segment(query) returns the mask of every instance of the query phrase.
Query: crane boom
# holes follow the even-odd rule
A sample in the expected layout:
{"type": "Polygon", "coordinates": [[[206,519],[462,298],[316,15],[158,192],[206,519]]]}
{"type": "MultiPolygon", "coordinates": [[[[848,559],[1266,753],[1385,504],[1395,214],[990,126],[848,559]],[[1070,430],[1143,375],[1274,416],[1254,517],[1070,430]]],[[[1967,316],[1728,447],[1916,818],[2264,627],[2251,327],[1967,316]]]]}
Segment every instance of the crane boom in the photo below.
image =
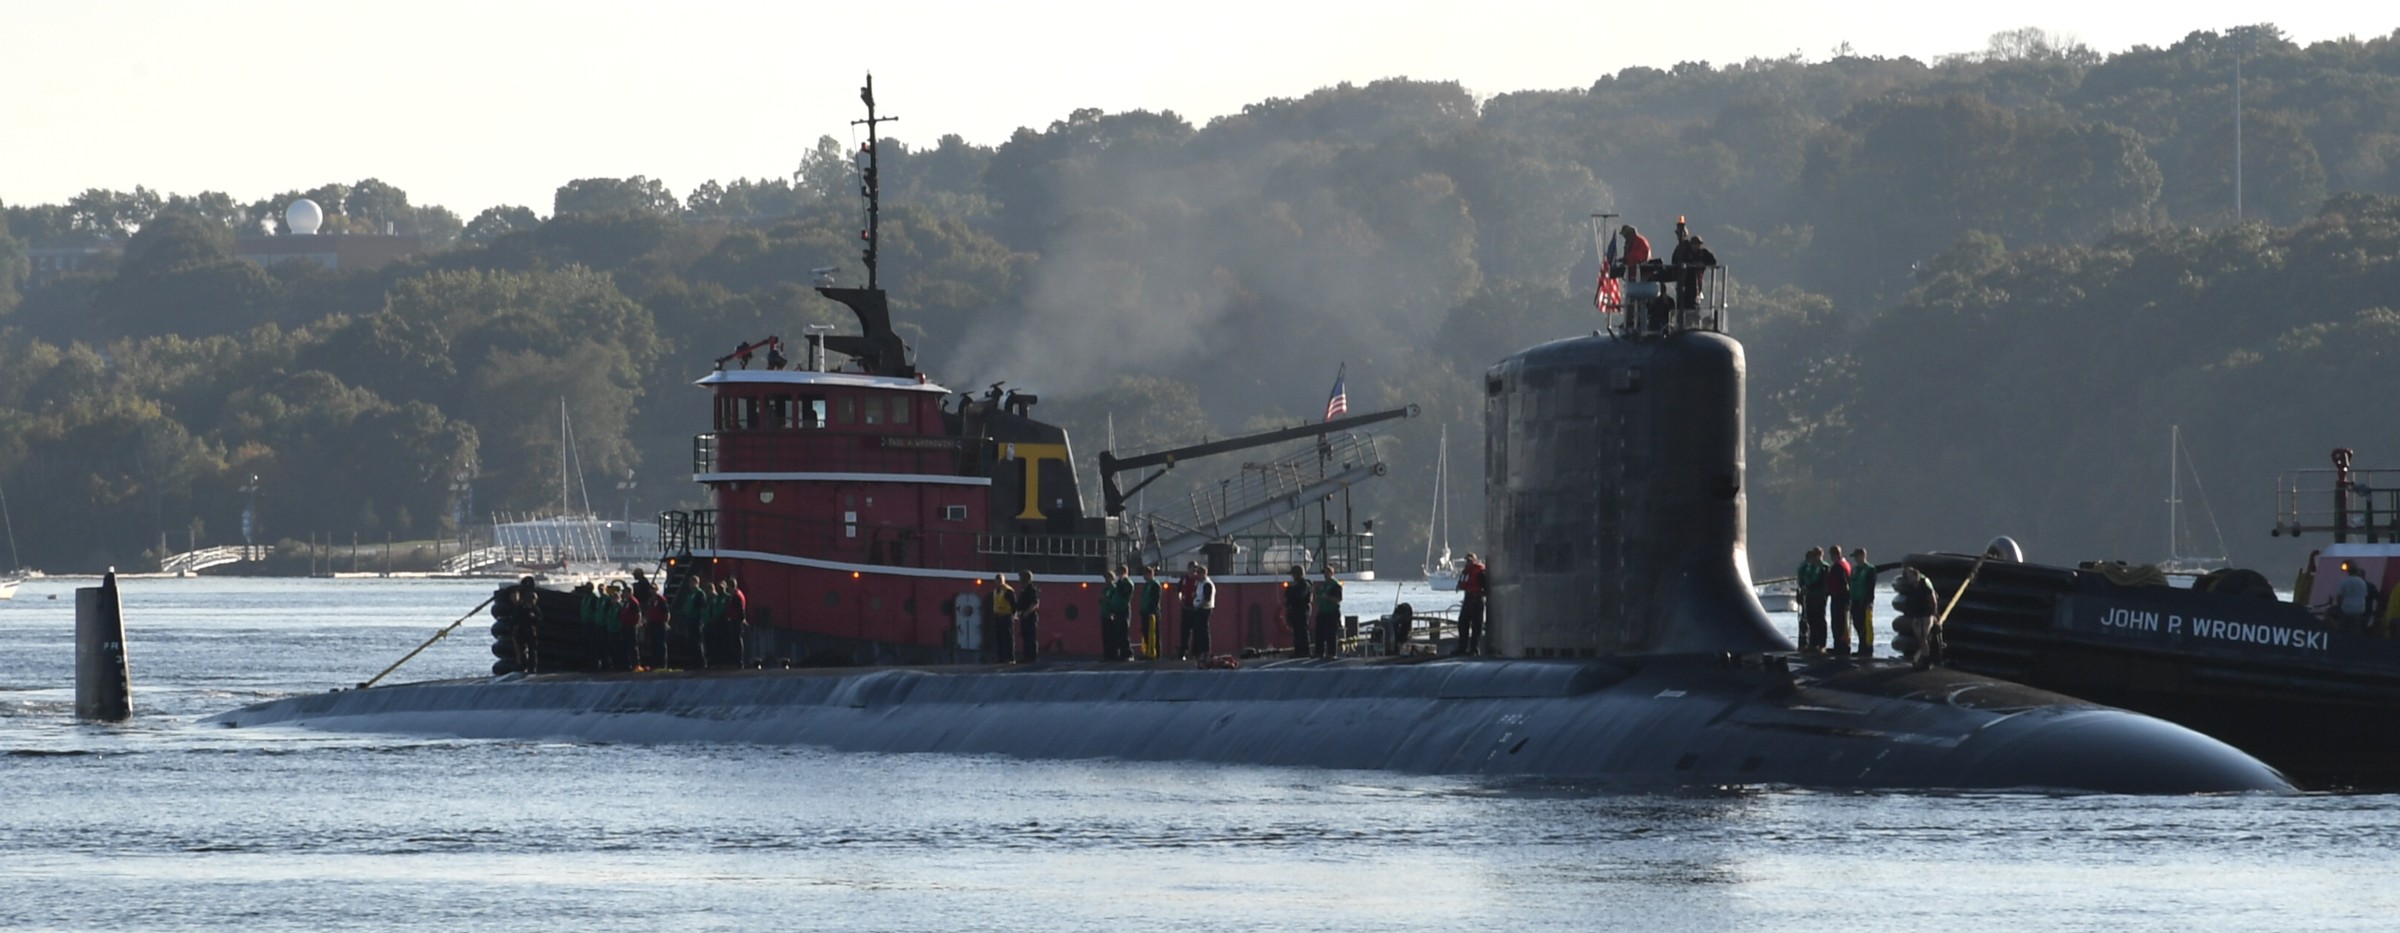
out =
{"type": "Polygon", "coordinates": [[[1418,405],[1411,404],[1397,408],[1332,419],[1321,423],[1279,429],[1262,433],[1191,445],[1124,458],[1117,457],[1110,451],[1102,451],[1098,458],[1107,515],[1114,517],[1123,515],[1128,497],[1160,478],[1183,460],[1269,445],[1295,439],[1315,437],[1382,421],[1416,416],[1421,411],[1418,405]],[[1116,479],[1117,473],[1154,466],[1162,468],[1127,489],[1120,489],[1116,479]]]}

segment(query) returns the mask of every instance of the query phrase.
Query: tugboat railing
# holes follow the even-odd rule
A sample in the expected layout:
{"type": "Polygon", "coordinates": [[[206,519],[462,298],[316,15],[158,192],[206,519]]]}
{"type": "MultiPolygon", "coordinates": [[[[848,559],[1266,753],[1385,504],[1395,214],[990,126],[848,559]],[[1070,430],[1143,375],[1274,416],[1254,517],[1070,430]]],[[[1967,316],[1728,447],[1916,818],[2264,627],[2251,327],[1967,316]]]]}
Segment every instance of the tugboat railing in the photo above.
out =
{"type": "Polygon", "coordinates": [[[2282,472],[2277,479],[2276,499],[2277,519],[2270,535],[2295,537],[2309,533],[2332,533],[2338,542],[2362,534],[2368,543],[2400,542],[2400,469],[2308,469],[2282,472]]]}
{"type": "Polygon", "coordinates": [[[815,428],[766,428],[701,434],[693,437],[692,458],[694,476],[731,472],[841,472],[963,475],[974,463],[982,441],[948,436],[815,428]]]}
{"type": "MultiPolygon", "coordinates": [[[[704,551],[741,550],[859,564],[965,570],[992,569],[992,558],[1041,560],[1050,572],[1099,572],[1108,565],[1139,560],[1132,538],[1097,535],[927,531],[917,527],[744,515],[726,517],[715,510],[667,511],[659,515],[661,560],[704,551]]],[[[1329,558],[1347,573],[1371,572],[1375,561],[1372,532],[1322,535],[1284,534],[1234,535],[1220,539],[1237,555],[1229,573],[1282,573],[1293,563],[1312,570],[1329,558]]],[[[1194,552],[1165,555],[1169,558],[1202,556],[1194,552]]]]}

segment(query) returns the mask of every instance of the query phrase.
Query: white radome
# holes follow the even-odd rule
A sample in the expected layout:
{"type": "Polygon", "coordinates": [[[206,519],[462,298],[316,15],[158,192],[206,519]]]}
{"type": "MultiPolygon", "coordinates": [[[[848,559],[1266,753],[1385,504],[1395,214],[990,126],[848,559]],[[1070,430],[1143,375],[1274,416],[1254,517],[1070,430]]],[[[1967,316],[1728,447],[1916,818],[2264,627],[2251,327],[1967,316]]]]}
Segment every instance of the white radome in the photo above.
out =
{"type": "Polygon", "coordinates": [[[287,209],[285,218],[288,229],[293,235],[313,235],[317,233],[324,219],[323,211],[316,203],[309,199],[303,198],[292,203],[287,209]]]}

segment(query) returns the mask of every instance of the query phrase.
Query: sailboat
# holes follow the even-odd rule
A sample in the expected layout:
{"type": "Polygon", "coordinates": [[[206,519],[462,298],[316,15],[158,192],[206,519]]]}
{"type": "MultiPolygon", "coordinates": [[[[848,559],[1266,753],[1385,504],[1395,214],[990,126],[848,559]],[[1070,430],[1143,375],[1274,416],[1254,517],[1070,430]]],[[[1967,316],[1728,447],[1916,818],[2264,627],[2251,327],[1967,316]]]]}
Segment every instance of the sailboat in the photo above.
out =
{"type": "Polygon", "coordinates": [[[2181,444],[2179,426],[2171,426],[2170,453],[2170,490],[2168,500],[2168,558],[2160,564],[2160,569],[2167,574],[2196,576],[2229,566],[2228,555],[2219,529],[2195,468],[2190,469],[2188,453],[2181,444]],[[2185,503],[2180,493],[2182,473],[2191,470],[2194,491],[2200,498],[2200,506],[2214,544],[2213,550],[2203,554],[2188,552],[2209,550],[2199,543],[2197,531],[2184,512],[2185,503]]]}
{"type": "Polygon", "coordinates": [[[1460,571],[1449,546],[1449,504],[1447,500],[1448,473],[1447,456],[1447,425],[1442,428],[1440,449],[1437,458],[1433,511],[1428,523],[1428,545],[1423,569],[1428,587],[1442,591],[1457,589],[1460,571]],[[1435,536],[1439,534],[1439,557],[1435,556],[1435,536]]]}
{"type": "Polygon", "coordinates": [[[9,517],[4,490],[0,490],[0,528],[5,528],[9,552],[9,569],[4,573],[0,573],[0,599],[12,599],[20,584],[29,576],[20,565],[13,533],[13,520],[9,517]]]}
{"type": "MultiPolygon", "coordinates": [[[[583,484],[579,452],[568,415],[566,400],[560,399],[560,509],[554,517],[495,523],[494,539],[515,556],[518,569],[535,572],[547,580],[569,582],[612,581],[622,576],[624,563],[634,555],[613,553],[611,538],[622,537],[630,541],[642,537],[629,525],[614,534],[592,509],[587,486],[583,484]],[[574,493],[582,491],[582,509],[574,508],[574,493]]],[[[654,529],[646,539],[655,544],[654,529]]]]}

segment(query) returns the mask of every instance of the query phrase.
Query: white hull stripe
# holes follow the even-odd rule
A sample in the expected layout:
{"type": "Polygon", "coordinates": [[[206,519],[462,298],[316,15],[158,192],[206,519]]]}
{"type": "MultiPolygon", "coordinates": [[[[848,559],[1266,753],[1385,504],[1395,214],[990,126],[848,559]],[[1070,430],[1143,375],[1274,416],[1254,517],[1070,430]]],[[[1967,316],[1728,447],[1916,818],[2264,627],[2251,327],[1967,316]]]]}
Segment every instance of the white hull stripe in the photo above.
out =
{"type": "MultiPolygon", "coordinates": [[[[993,572],[862,564],[814,559],[746,550],[693,550],[693,557],[749,560],[844,573],[969,581],[987,579],[993,572]]],[[[1259,575],[1228,575],[1211,577],[1222,584],[1280,583],[1288,580],[1288,575],[1263,574],[1259,575]]],[[[1098,582],[1099,574],[1035,574],[1036,582],[1059,583],[1077,583],[1098,582]]],[[[1363,574],[1338,574],[1338,578],[1349,582],[1370,581],[1374,578],[1372,572],[1363,574]]],[[[1161,581],[1171,581],[1175,577],[1161,576],[1161,581]]]]}
{"type": "Polygon", "coordinates": [[[858,482],[876,482],[976,486],[991,486],[991,478],[932,474],[910,474],[855,472],[719,472],[693,474],[694,481],[701,483],[736,481],[858,482]]]}
{"type": "Polygon", "coordinates": [[[755,370],[737,369],[716,371],[695,381],[695,385],[704,387],[731,384],[826,385],[921,392],[944,395],[951,394],[946,387],[920,379],[878,376],[854,373],[814,371],[802,369],[784,370],[755,370]]]}

